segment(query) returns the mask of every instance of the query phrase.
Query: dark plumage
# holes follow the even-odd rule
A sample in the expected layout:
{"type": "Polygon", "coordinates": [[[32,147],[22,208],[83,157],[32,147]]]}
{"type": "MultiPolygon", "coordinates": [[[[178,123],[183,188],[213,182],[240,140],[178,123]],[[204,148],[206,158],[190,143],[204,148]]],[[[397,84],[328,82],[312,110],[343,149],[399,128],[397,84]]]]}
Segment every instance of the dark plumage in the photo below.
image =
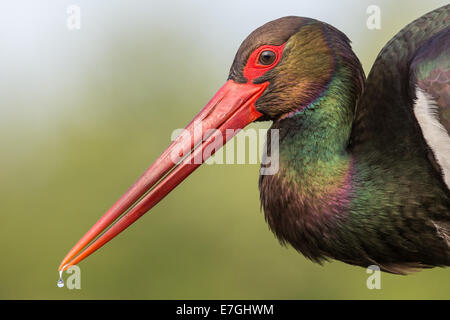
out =
{"type": "MultiPolygon", "coordinates": [[[[360,64],[350,47],[348,39],[342,33],[326,24],[311,19],[288,17],[273,21],[257,30],[258,34],[264,34],[265,29],[271,29],[289,23],[297,28],[289,38],[283,58],[279,65],[259,81],[270,81],[270,87],[256,103],[257,109],[274,122],[271,128],[280,130],[280,170],[274,176],[260,176],[261,203],[270,227],[282,243],[289,243],[307,257],[317,262],[332,258],[360,266],[379,265],[385,272],[402,273],[425,267],[450,265],[450,193],[443,177],[443,170],[424,138],[413,108],[417,86],[428,92],[437,102],[443,125],[450,131],[448,125],[449,65],[449,20],[450,6],[445,6],[422,17],[407,26],[394,37],[380,53],[364,85],[364,75],[360,64]]],[[[282,42],[287,37],[284,32],[274,43],[282,42]]],[[[245,40],[243,46],[250,46],[245,40]]]]}

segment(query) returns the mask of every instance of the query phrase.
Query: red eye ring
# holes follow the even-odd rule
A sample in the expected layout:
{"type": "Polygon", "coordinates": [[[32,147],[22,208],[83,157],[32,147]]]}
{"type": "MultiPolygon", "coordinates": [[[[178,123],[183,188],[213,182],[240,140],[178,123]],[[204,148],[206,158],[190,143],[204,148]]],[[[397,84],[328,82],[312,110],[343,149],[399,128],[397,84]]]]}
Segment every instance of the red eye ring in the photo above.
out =
{"type": "Polygon", "coordinates": [[[244,77],[250,82],[255,79],[260,77],[273,68],[278,64],[281,59],[285,44],[277,46],[269,45],[265,45],[261,46],[254,50],[248,59],[243,71],[244,77]],[[274,52],[274,59],[270,63],[266,65],[261,63],[260,59],[262,52],[274,52]]]}

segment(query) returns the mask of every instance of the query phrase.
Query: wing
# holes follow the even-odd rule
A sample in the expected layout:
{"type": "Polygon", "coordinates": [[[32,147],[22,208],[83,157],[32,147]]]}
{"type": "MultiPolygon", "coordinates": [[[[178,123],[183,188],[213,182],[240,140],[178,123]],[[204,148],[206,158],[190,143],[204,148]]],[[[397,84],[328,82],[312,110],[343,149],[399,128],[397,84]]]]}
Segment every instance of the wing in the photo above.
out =
{"type": "MultiPolygon", "coordinates": [[[[381,190],[382,198],[390,205],[381,210],[393,221],[401,221],[396,228],[403,239],[414,239],[425,255],[430,253],[432,265],[450,265],[450,182],[449,91],[449,67],[450,5],[446,5],[420,17],[402,29],[380,52],[367,78],[365,89],[358,103],[352,130],[350,150],[374,172],[380,172],[386,182],[385,186],[391,186],[391,192],[388,188],[381,190]],[[414,225],[427,227],[418,233],[414,225]]],[[[378,217],[378,209],[372,213],[378,217]]],[[[369,175],[369,184],[374,179],[369,175]]]]}
{"type": "Polygon", "coordinates": [[[367,78],[365,89],[358,103],[352,130],[350,147],[356,153],[369,156],[381,163],[390,160],[396,162],[414,163],[426,170],[423,162],[419,164],[421,158],[425,156],[441,177],[447,176],[443,180],[450,189],[450,139],[448,134],[450,130],[449,119],[449,48],[450,26],[450,5],[445,5],[415,20],[400,31],[394,38],[390,40],[379,54],[367,78]],[[375,155],[374,150],[382,151],[375,155]]]}
{"type": "Polygon", "coordinates": [[[450,27],[441,31],[432,37],[427,41],[418,49],[410,67],[411,74],[410,81],[411,81],[410,88],[414,88],[416,98],[414,102],[414,113],[418,122],[425,140],[433,154],[435,163],[435,167],[442,175],[445,182],[450,189],[450,27]]]}

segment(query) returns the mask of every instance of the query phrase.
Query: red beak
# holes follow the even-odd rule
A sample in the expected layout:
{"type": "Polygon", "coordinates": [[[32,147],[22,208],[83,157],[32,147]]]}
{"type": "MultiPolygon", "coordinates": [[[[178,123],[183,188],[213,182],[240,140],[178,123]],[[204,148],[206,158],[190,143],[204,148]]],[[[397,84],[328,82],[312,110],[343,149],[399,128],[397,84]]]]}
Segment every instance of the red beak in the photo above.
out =
{"type": "Polygon", "coordinates": [[[61,263],[58,269],[60,271],[83,260],[116,236],[153,207],[215,152],[218,149],[247,125],[263,115],[255,109],[255,102],[261,95],[269,83],[257,84],[247,83],[242,85],[229,79],[185,129],[146,171],[72,248],[61,263]],[[205,148],[210,154],[204,154],[205,148]]]}

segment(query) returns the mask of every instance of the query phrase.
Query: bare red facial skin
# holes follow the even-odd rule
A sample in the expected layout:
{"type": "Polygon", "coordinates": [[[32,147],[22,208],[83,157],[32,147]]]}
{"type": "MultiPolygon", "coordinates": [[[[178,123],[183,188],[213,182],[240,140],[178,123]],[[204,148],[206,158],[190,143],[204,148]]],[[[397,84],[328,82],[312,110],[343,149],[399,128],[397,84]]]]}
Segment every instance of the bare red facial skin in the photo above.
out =
{"type": "Polygon", "coordinates": [[[285,45],[285,43],[281,44],[283,45],[277,46],[269,45],[265,45],[261,46],[254,50],[248,59],[243,71],[243,76],[249,81],[247,82],[252,82],[253,80],[262,76],[267,72],[274,68],[280,61],[282,56],[285,45]],[[259,63],[260,54],[267,50],[272,50],[276,55],[276,57],[272,64],[268,65],[263,65],[259,63]]]}

